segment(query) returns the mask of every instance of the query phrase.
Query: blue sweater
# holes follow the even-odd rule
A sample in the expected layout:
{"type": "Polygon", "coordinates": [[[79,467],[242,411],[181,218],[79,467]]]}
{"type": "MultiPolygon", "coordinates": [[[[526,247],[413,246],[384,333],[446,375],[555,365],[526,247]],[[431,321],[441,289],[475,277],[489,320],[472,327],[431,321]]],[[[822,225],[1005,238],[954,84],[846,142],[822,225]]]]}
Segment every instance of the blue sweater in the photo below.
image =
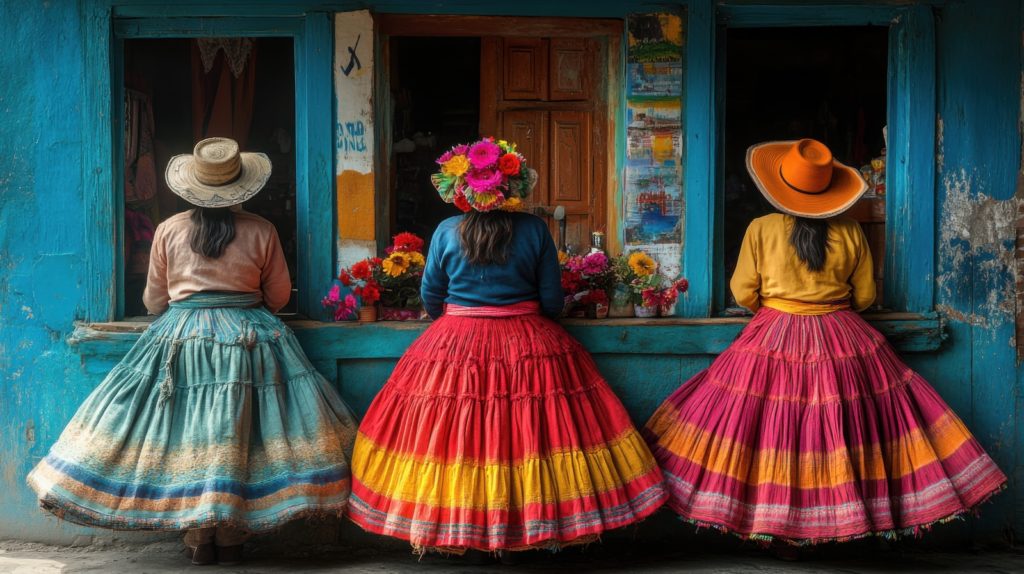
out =
{"type": "Polygon", "coordinates": [[[508,259],[504,265],[473,265],[467,262],[462,253],[458,227],[464,216],[455,216],[442,221],[433,236],[426,261],[421,290],[425,310],[433,319],[441,316],[444,302],[465,306],[501,306],[531,300],[539,300],[543,313],[552,317],[557,316],[563,308],[563,294],[556,248],[545,223],[533,214],[513,213],[513,237],[509,246],[508,259]]]}

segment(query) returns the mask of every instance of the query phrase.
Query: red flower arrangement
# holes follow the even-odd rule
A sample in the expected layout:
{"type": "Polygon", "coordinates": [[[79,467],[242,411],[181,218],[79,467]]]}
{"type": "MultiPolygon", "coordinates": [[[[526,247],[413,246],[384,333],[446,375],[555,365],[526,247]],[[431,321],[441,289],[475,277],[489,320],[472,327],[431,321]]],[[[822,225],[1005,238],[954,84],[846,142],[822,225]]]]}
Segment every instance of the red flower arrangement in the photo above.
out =
{"type": "Polygon", "coordinates": [[[422,252],[424,245],[423,239],[412,233],[404,232],[394,236],[392,243],[384,251],[389,255],[385,258],[374,257],[362,260],[341,271],[338,279],[345,286],[352,288],[353,294],[359,297],[362,306],[374,305],[379,302],[386,307],[416,308],[420,306],[419,287],[425,262],[422,252]]]}
{"type": "Polygon", "coordinates": [[[362,306],[368,306],[373,305],[380,300],[380,285],[374,278],[374,271],[380,268],[383,259],[375,257],[356,262],[350,268],[342,270],[339,275],[339,280],[344,286],[351,287],[354,294],[359,297],[362,306]]]}
{"type": "Polygon", "coordinates": [[[672,282],[668,287],[648,287],[641,292],[644,305],[650,307],[654,306],[663,307],[670,307],[675,305],[679,294],[688,291],[688,282],[684,277],[672,282]]]}

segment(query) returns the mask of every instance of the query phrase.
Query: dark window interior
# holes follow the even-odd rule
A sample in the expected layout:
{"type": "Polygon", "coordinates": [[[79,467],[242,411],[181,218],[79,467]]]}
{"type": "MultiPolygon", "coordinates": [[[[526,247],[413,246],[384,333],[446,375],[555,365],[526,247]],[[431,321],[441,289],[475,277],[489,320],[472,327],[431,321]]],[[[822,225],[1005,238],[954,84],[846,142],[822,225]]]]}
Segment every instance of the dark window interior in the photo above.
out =
{"type": "Polygon", "coordinates": [[[457,208],[442,201],[431,185],[429,176],[439,169],[434,160],[444,151],[459,143],[466,143],[478,137],[479,124],[480,64],[480,38],[446,37],[392,37],[390,41],[390,81],[392,110],[391,207],[390,233],[408,231],[418,234],[428,242],[435,228],[443,219],[461,213],[457,208]]]}
{"type": "MultiPolygon", "coordinates": [[[[205,137],[224,136],[238,140],[243,150],[266,153],[273,164],[273,172],[265,188],[242,207],[266,218],[277,226],[295,286],[296,267],[294,58],[291,38],[227,39],[181,39],[129,40],[125,42],[125,256],[125,316],[146,315],[142,302],[152,231],[160,221],[192,207],[168,189],[162,174],[171,156],[191,152],[195,142],[205,137]]],[[[295,289],[283,313],[295,312],[295,289]]]]}
{"type": "MultiPolygon", "coordinates": [[[[884,155],[883,127],[886,123],[888,29],[883,27],[829,27],[821,28],[732,29],[727,31],[724,167],[725,214],[724,235],[726,284],[733,271],[744,232],[751,219],[775,211],[755,187],[746,170],[745,153],[749,145],[770,140],[789,140],[809,137],[820,140],[830,147],[836,159],[859,168],[884,155]]],[[[884,253],[885,206],[884,181],[880,188],[871,190],[848,214],[862,223],[872,248],[880,298],[884,253]]],[[[726,286],[726,307],[735,307],[735,302],[726,286]]]]}

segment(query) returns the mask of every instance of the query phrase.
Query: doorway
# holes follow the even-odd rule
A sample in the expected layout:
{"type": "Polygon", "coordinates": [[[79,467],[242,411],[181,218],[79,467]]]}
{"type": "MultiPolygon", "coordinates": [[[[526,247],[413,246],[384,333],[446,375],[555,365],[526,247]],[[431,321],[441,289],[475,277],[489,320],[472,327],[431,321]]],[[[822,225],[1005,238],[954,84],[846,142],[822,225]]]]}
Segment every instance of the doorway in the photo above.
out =
{"type": "MultiPolygon", "coordinates": [[[[878,296],[875,304],[882,304],[886,214],[884,177],[885,141],[883,130],[887,122],[888,58],[888,28],[872,26],[845,27],[755,28],[729,29],[726,33],[723,167],[725,280],[732,275],[745,229],[752,219],[775,211],[755,187],[746,170],[745,157],[748,146],[764,141],[815,138],[829,146],[836,159],[861,170],[870,183],[867,195],[845,214],[861,222],[873,254],[878,296]]],[[[726,286],[726,311],[737,306],[726,286]]]]}

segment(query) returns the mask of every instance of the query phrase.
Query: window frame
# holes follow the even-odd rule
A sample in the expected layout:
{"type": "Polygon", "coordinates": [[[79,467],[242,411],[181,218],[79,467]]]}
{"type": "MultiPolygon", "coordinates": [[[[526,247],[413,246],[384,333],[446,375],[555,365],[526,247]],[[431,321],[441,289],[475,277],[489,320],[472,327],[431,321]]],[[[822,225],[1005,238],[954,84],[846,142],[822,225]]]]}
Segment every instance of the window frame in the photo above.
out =
{"type": "Polygon", "coordinates": [[[889,30],[886,243],[884,296],[887,307],[916,318],[934,317],[936,68],[935,16],[930,5],[771,5],[692,0],[687,5],[687,44],[685,81],[686,131],[685,174],[686,206],[682,269],[691,287],[679,306],[680,316],[692,318],[712,317],[723,305],[725,291],[723,231],[724,205],[721,177],[721,129],[724,110],[723,36],[718,33],[725,28],[823,26],[886,26],[889,30]]]}
{"type": "Polygon", "coordinates": [[[90,71],[83,94],[83,115],[82,160],[85,212],[92,222],[87,227],[88,302],[80,319],[95,322],[113,321],[124,317],[123,192],[123,52],[125,39],[189,38],[211,36],[288,37],[293,41],[295,73],[295,133],[298,314],[319,317],[319,289],[333,273],[335,252],[335,216],[333,124],[333,16],[327,12],[292,12],[257,16],[247,7],[220,8],[215,14],[202,7],[178,7],[171,18],[166,7],[155,5],[123,7],[123,13],[100,2],[87,2],[84,7],[83,29],[85,70],[90,71]]]}

